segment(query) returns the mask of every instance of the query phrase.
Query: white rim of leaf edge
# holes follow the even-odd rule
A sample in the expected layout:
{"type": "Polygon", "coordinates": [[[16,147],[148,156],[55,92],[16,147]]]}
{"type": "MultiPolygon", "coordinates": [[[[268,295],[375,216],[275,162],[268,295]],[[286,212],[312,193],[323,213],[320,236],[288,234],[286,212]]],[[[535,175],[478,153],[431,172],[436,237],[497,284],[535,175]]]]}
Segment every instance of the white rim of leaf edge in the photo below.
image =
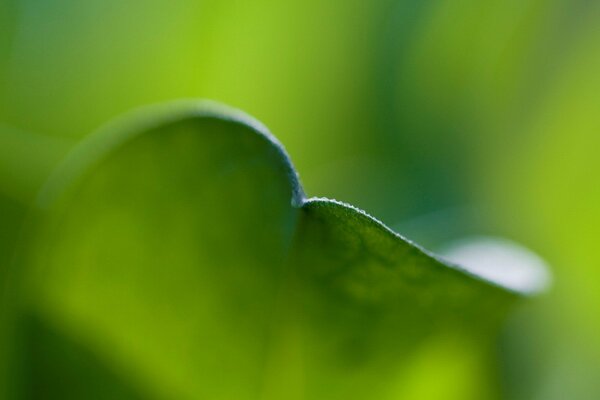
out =
{"type": "Polygon", "coordinates": [[[456,265],[469,273],[500,284],[515,291],[527,294],[539,293],[544,291],[551,285],[551,277],[547,263],[537,254],[521,245],[509,240],[502,238],[483,236],[474,236],[455,241],[445,246],[438,252],[444,260],[456,265]]]}

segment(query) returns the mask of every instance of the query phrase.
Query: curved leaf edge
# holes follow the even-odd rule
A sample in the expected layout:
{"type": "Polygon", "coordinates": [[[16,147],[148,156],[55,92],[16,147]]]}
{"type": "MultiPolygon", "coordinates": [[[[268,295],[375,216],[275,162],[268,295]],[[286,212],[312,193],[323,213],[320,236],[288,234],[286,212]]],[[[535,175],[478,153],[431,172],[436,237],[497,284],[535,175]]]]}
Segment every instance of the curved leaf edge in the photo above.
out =
{"type": "Polygon", "coordinates": [[[318,206],[332,207],[350,213],[355,217],[361,219],[365,223],[377,228],[385,235],[389,236],[429,258],[439,266],[450,269],[466,277],[516,295],[525,297],[534,295],[542,292],[546,289],[547,281],[539,282],[535,280],[530,281],[525,285],[514,287],[507,283],[489,278],[477,271],[471,270],[459,264],[451,262],[439,255],[427,249],[390,228],[384,223],[375,217],[363,210],[353,205],[334,199],[323,197],[312,197],[305,200],[303,207],[318,206]]]}
{"type": "Polygon", "coordinates": [[[235,123],[248,127],[250,131],[268,142],[277,152],[286,171],[292,189],[291,198],[291,207],[302,208],[317,204],[342,208],[406,245],[430,258],[439,265],[457,272],[466,277],[520,296],[528,296],[537,294],[546,290],[546,286],[534,280],[517,288],[446,260],[405,237],[362,209],[341,201],[324,197],[306,197],[300,181],[299,175],[282,143],[260,121],[240,110],[211,100],[199,99],[186,99],[140,107],[129,112],[108,123],[93,133],[73,148],[67,156],[54,171],[39,193],[36,204],[39,209],[45,209],[51,206],[72,183],[80,178],[89,167],[98,162],[113,149],[127,141],[153,128],[191,118],[212,118],[235,123]]]}
{"type": "Polygon", "coordinates": [[[277,152],[285,168],[292,187],[291,204],[295,207],[301,207],[306,198],[298,175],[285,148],[271,132],[258,120],[238,109],[211,100],[199,99],[201,100],[186,99],[140,107],[124,114],[101,127],[75,146],[53,172],[40,191],[36,200],[36,207],[43,209],[48,208],[63,192],[70,185],[79,178],[90,166],[98,162],[113,149],[148,130],[167,124],[185,120],[191,118],[212,118],[243,125],[262,139],[267,141],[277,152]]]}

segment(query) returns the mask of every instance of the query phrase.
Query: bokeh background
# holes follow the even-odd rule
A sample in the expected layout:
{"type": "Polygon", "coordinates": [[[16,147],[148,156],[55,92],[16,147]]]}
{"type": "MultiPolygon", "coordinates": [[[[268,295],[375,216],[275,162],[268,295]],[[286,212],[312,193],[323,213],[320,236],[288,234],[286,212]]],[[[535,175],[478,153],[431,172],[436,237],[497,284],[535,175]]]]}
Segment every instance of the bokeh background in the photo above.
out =
{"type": "MultiPolygon", "coordinates": [[[[507,399],[600,399],[600,251],[600,2],[592,0],[374,0],[288,1],[167,0],[0,0],[0,257],[0,265],[7,266],[25,211],[41,182],[68,148],[110,119],[137,106],[178,98],[211,98],[242,109],[264,122],[287,147],[309,195],[336,198],[363,208],[407,236],[433,248],[455,238],[478,234],[509,237],[537,251],[552,265],[555,284],[550,292],[521,307],[510,319],[498,345],[498,381],[490,392],[507,399]]],[[[441,378],[462,362],[445,353],[437,356],[447,359],[441,370],[417,369],[414,391],[422,398],[435,395],[425,376],[441,378]]],[[[480,381],[477,369],[467,370],[469,380],[480,381]]]]}

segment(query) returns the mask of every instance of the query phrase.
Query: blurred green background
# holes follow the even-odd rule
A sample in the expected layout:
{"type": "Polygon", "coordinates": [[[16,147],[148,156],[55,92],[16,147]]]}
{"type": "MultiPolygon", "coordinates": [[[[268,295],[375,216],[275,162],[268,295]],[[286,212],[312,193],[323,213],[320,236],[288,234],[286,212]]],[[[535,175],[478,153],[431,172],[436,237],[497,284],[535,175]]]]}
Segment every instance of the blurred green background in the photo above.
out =
{"type": "MultiPolygon", "coordinates": [[[[299,171],[307,194],[339,199],[363,208],[407,236],[432,247],[464,235],[485,234],[508,236],[538,251],[553,267],[555,284],[552,291],[521,308],[509,322],[497,349],[501,359],[498,397],[512,399],[594,399],[600,397],[600,253],[596,250],[600,229],[600,2],[589,0],[441,0],[303,1],[125,0],[0,0],[0,274],[6,274],[16,236],[28,203],[57,160],[76,142],[110,119],[139,105],[180,98],[210,98],[243,109],[265,123],[286,147],[299,171]]],[[[437,355],[450,370],[455,363],[468,363],[442,351],[437,355]]],[[[425,399],[429,389],[417,379],[413,391],[425,399]]],[[[449,371],[424,369],[414,374],[444,376],[449,371]]],[[[478,382],[477,368],[465,369],[478,382]]]]}

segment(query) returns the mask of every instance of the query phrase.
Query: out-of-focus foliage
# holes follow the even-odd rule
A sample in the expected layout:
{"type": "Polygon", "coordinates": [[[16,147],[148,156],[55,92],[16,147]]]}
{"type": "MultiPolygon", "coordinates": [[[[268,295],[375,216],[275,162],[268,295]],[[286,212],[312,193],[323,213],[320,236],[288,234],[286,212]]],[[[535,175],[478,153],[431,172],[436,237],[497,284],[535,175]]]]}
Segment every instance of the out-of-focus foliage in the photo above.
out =
{"type": "Polygon", "coordinates": [[[33,134],[4,126],[0,126],[0,191],[1,195],[12,198],[16,202],[27,205],[34,197],[54,166],[64,157],[71,145],[70,141],[43,135],[33,134]]]}
{"type": "MultiPolygon", "coordinates": [[[[211,97],[244,109],[264,121],[285,143],[302,173],[308,192],[344,199],[396,224],[402,233],[434,246],[463,234],[503,234],[538,248],[556,269],[556,289],[513,322],[500,349],[507,358],[506,376],[498,384],[505,396],[516,399],[597,398],[600,394],[595,372],[600,368],[597,312],[598,257],[594,247],[600,211],[594,178],[600,171],[594,151],[598,146],[598,84],[599,2],[584,0],[449,0],[419,1],[415,0],[243,2],[209,0],[144,1],[8,0],[0,1],[0,122],[17,130],[80,139],[108,119],[137,105],[179,97],[211,97]]],[[[487,372],[442,346],[431,345],[422,355],[406,393],[437,395],[430,379],[454,381],[458,389],[466,380],[448,378],[448,369],[461,376],[486,376],[487,372]],[[447,360],[463,359],[463,369],[447,360]]],[[[2,188],[2,250],[1,259],[7,261],[19,220],[15,211],[23,207],[11,188],[2,188]]]]}
{"type": "Polygon", "coordinates": [[[5,336],[8,332],[9,318],[10,311],[7,307],[11,295],[9,287],[14,271],[11,266],[20,233],[28,211],[28,204],[35,196],[40,186],[47,177],[49,172],[67,151],[69,144],[65,141],[50,137],[31,134],[0,125],[0,326],[4,327],[0,331],[0,399],[7,384],[5,380],[9,375],[6,370],[9,347],[5,346],[5,336]]]}
{"type": "MultiPolygon", "coordinates": [[[[282,148],[254,121],[231,111],[211,109],[196,103],[147,110],[142,118],[102,131],[80,145],[46,184],[18,261],[20,297],[13,315],[17,348],[12,352],[16,379],[15,398],[115,398],[310,399],[395,399],[402,395],[414,352],[432,337],[466,357],[494,337],[498,324],[520,295],[537,289],[533,280],[517,290],[500,280],[487,281],[445,264],[401,238],[372,217],[348,205],[326,199],[305,199],[295,172],[282,148]]],[[[482,278],[491,271],[477,271],[482,278]]]]}
{"type": "MultiPolygon", "coordinates": [[[[529,310],[522,318],[536,321],[529,334],[537,339],[528,338],[523,345],[533,344],[535,362],[539,364],[544,375],[539,378],[544,388],[543,399],[578,398],[586,399],[600,396],[600,382],[595,378],[600,368],[600,342],[598,338],[600,297],[598,289],[600,282],[600,258],[595,250],[600,231],[600,188],[596,183],[600,170],[600,158],[597,151],[600,147],[600,76],[597,72],[600,67],[600,32],[598,25],[600,14],[597,9],[592,14],[580,16],[578,30],[582,36],[569,49],[560,74],[547,90],[547,94],[536,113],[524,125],[517,125],[516,130],[528,132],[530,136],[520,140],[513,149],[512,164],[502,167],[496,166],[493,185],[489,186],[486,200],[494,205],[496,222],[505,232],[523,237],[544,251],[557,265],[556,278],[559,283],[543,308],[529,310]],[[515,194],[501,204],[495,196],[512,188],[515,194]],[[517,220],[511,217],[516,211],[524,218],[517,220]]],[[[525,391],[524,397],[531,395],[525,391]]]]}

